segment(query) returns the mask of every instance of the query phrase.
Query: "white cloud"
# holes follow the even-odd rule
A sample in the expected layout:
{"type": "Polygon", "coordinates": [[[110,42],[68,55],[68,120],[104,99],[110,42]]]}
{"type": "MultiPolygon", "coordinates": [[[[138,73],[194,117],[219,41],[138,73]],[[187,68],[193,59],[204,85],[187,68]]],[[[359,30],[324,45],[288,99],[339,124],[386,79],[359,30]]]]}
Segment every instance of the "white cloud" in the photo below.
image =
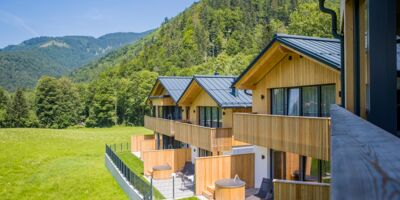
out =
{"type": "Polygon", "coordinates": [[[13,26],[17,28],[27,32],[33,36],[37,36],[39,35],[37,31],[35,30],[30,26],[21,18],[9,12],[3,11],[5,10],[0,10],[0,21],[2,21],[2,22],[13,26]]]}

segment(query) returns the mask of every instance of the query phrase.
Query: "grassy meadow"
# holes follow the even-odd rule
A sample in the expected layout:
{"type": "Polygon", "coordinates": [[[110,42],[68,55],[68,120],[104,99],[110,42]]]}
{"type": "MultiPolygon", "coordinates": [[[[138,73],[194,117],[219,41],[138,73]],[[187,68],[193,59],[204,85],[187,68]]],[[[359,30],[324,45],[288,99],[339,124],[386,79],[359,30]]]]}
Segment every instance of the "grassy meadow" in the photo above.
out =
{"type": "Polygon", "coordinates": [[[105,143],[111,144],[114,143],[128,142],[131,135],[151,133],[149,130],[140,127],[115,127],[111,128],[88,128],[56,130],[52,129],[0,129],[0,198],[5,199],[121,199],[127,199],[126,195],[122,191],[107,170],[104,164],[104,159],[105,143]]]}

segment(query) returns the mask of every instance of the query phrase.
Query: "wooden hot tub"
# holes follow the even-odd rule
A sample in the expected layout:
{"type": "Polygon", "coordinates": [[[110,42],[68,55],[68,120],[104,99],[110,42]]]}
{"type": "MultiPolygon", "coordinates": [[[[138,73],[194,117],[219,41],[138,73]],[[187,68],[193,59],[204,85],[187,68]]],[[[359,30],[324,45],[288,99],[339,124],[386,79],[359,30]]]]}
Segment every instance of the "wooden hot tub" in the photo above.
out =
{"type": "Polygon", "coordinates": [[[215,198],[216,200],[223,199],[242,200],[246,199],[245,198],[245,182],[238,179],[222,179],[215,182],[215,198]]]}
{"type": "Polygon", "coordinates": [[[171,178],[172,169],[171,166],[167,165],[161,165],[157,166],[154,166],[153,169],[152,175],[154,180],[165,179],[171,178]]]}

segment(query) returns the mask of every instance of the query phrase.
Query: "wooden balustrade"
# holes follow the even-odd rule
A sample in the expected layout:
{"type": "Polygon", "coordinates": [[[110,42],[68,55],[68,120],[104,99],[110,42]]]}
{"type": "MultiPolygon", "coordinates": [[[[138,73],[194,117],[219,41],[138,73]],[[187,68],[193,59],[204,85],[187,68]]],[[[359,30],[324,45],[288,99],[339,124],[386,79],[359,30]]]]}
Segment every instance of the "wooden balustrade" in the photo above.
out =
{"type": "Polygon", "coordinates": [[[221,151],[227,151],[231,150],[232,146],[232,128],[212,128],[186,123],[179,122],[175,122],[175,139],[180,141],[212,152],[221,151]]]}
{"type": "Polygon", "coordinates": [[[331,166],[332,170],[332,188],[331,197],[336,200],[349,199],[353,200],[376,199],[400,199],[400,156],[399,152],[400,146],[400,139],[390,133],[338,106],[335,105],[331,107],[332,127],[332,147],[333,149],[331,166]]]}
{"type": "Polygon", "coordinates": [[[233,133],[235,140],[266,147],[279,151],[289,152],[324,160],[330,160],[330,118],[314,117],[292,116],[273,115],[261,114],[238,113],[234,113],[233,124],[233,133]]]}
{"type": "Polygon", "coordinates": [[[169,136],[173,136],[175,131],[174,126],[174,120],[171,120],[160,118],[145,116],[144,120],[145,128],[149,129],[162,134],[169,136]]]}
{"type": "Polygon", "coordinates": [[[297,181],[279,180],[275,179],[273,182],[274,186],[274,200],[289,200],[293,199],[300,200],[330,200],[330,185],[325,183],[309,182],[297,181]]]}
{"type": "Polygon", "coordinates": [[[237,174],[240,179],[246,183],[247,188],[254,188],[255,168],[255,157],[254,152],[250,154],[230,155],[218,156],[214,156],[202,157],[196,158],[195,163],[195,187],[196,195],[202,194],[207,188],[207,186],[213,186],[216,180],[230,178],[234,178],[237,174]]]}

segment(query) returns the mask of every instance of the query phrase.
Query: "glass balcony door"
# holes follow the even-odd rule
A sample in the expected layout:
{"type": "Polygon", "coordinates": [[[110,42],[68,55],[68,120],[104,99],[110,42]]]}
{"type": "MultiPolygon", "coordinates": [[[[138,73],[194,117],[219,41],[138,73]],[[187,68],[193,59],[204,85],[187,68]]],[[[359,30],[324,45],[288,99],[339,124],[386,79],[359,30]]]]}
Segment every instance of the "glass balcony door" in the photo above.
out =
{"type": "Polygon", "coordinates": [[[292,88],[280,88],[271,90],[271,113],[277,115],[305,116],[324,117],[328,117],[329,113],[330,105],[336,103],[335,89],[335,85],[319,85],[317,86],[312,86],[292,88]]]}
{"type": "Polygon", "coordinates": [[[199,112],[199,125],[202,126],[209,127],[218,128],[222,127],[222,116],[221,109],[218,107],[200,107],[198,108],[199,112]]]}

